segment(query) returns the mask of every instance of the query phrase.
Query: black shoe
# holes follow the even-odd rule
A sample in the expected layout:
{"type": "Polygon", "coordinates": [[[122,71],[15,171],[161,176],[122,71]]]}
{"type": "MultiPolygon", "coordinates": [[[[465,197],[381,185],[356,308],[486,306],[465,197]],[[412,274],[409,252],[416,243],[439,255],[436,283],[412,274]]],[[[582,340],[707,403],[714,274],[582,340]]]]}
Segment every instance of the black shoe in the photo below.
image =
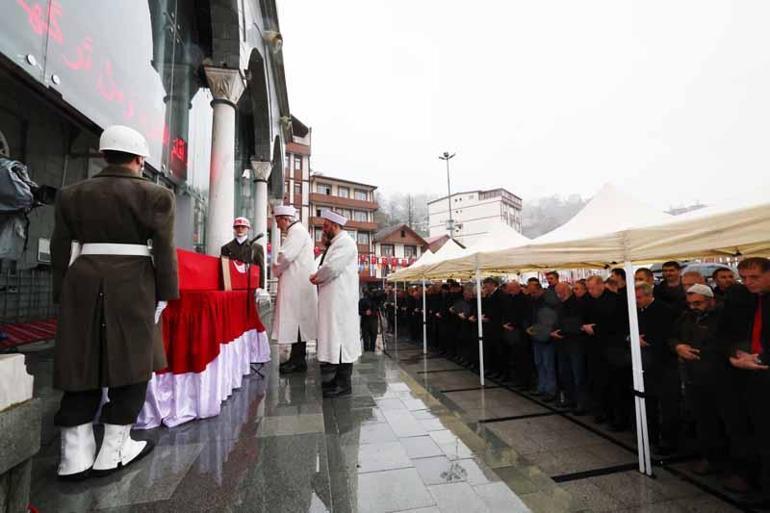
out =
{"type": "Polygon", "coordinates": [[[352,394],[352,387],[348,386],[349,387],[343,387],[335,384],[333,388],[325,389],[323,392],[323,398],[335,398],[345,396],[352,394]]]}
{"type": "Polygon", "coordinates": [[[606,416],[602,415],[598,415],[594,417],[593,421],[597,424],[602,424],[606,422],[608,420],[606,416]]]}
{"type": "Polygon", "coordinates": [[[284,374],[303,373],[307,371],[307,364],[304,362],[299,363],[289,362],[288,364],[282,367],[279,367],[279,374],[284,374]]]}
{"type": "Polygon", "coordinates": [[[90,476],[98,478],[101,477],[105,477],[117,472],[142,459],[150,453],[152,452],[155,446],[155,441],[147,440],[145,446],[137,456],[124,465],[120,461],[116,467],[102,470],[91,469],[90,476]]]}
{"type": "Polygon", "coordinates": [[[587,411],[578,407],[578,408],[573,409],[572,414],[576,416],[583,416],[587,414],[587,411]]]}
{"type": "Polygon", "coordinates": [[[544,395],[541,400],[545,403],[550,403],[555,401],[556,399],[556,395],[544,395]]]}

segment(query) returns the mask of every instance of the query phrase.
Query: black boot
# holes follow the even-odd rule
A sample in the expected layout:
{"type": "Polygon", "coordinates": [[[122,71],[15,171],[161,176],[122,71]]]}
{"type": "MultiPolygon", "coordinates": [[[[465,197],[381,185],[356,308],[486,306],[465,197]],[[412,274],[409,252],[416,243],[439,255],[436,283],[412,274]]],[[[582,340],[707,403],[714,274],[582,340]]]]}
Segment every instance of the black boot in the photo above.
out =
{"type": "Polygon", "coordinates": [[[306,372],[307,368],[306,359],[306,342],[297,342],[292,344],[290,358],[285,362],[279,366],[279,374],[288,374],[306,372]]]}
{"type": "Polygon", "coordinates": [[[326,377],[332,376],[330,379],[322,381],[322,385],[322,390],[325,392],[332,389],[336,387],[336,377],[338,365],[332,364],[322,364],[322,380],[326,377]]]}
{"type": "Polygon", "coordinates": [[[338,366],[336,375],[333,381],[335,386],[324,390],[323,395],[324,398],[334,398],[349,395],[352,393],[351,375],[352,375],[352,363],[343,363],[338,366]]]}

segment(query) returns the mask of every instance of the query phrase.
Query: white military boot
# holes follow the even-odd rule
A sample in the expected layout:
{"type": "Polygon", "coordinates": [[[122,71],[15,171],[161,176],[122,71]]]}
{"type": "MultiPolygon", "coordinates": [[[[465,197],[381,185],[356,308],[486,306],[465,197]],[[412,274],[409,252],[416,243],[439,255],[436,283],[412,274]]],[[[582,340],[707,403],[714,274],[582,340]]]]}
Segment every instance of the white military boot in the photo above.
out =
{"type": "Polygon", "coordinates": [[[105,424],[104,438],[99,452],[93,465],[92,474],[97,477],[108,475],[140,459],[153,450],[154,443],[147,441],[137,441],[130,438],[131,425],[121,425],[105,424]]]}
{"type": "Polygon", "coordinates": [[[92,422],[78,426],[61,428],[61,438],[60,461],[57,472],[59,479],[76,481],[86,478],[94,463],[96,454],[96,445],[92,422]]]}

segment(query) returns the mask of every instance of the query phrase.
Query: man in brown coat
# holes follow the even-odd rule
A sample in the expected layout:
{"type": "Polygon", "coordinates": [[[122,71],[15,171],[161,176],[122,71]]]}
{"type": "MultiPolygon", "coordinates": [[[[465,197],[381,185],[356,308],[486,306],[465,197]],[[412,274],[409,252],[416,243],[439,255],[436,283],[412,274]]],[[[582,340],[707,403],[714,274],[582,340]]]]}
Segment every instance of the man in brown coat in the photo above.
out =
{"type": "Polygon", "coordinates": [[[234,239],[221,247],[221,256],[249,264],[258,266],[259,270],[259,288],[264,288],[265,278],[263,263],[264,261],[264,251],[261,245],[256,243],[264,234],[260,233],[253,239],[249,241],[249,231],[251,227],[249,220],[244,217],[237,217],[233,222],[234,239]]]}
{"type": "Polygon", "coordinates": [[[131,440],[130,431],[144,402],[147,384],[153,371],[166,367],[165,354],[157,323],[166,301],[178,298],[177,260],[173,244],[174,196],[170,191],[142,178],[144,159],[150,154],[145,139],[132,128],[112,125],[100,137],[100,150],[109,165],[94,177],[61,190],[57,198],[55,224],[52,239],[53,293],[60,306],[54,364],[54,386],[65,391],[54,423],[61,427],[61,460],[58,471],[60,479],[81,479],[89,475],[106,475],[142,457],[152,449],[152,443],[131,440]],[[105,426],[104,440],[97,457],[92,422],[101,403],[102,387],[109,387],[109,402],[102,407],[101,420],[105,426]]]}

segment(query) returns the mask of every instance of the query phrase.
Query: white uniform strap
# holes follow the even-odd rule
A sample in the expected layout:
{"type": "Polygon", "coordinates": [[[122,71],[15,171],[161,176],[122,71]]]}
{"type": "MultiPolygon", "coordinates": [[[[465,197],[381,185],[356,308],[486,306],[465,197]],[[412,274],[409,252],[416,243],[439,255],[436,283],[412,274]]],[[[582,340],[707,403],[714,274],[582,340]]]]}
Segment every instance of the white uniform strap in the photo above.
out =
{"type": "Polygon", "coordinates": [[[151,257],[151,253],[150,249],[147,245],[137,244],[96,243],[87,243],[82,245],[80,255],[106,255],[129,256],[136,256],[151,257]]]}

